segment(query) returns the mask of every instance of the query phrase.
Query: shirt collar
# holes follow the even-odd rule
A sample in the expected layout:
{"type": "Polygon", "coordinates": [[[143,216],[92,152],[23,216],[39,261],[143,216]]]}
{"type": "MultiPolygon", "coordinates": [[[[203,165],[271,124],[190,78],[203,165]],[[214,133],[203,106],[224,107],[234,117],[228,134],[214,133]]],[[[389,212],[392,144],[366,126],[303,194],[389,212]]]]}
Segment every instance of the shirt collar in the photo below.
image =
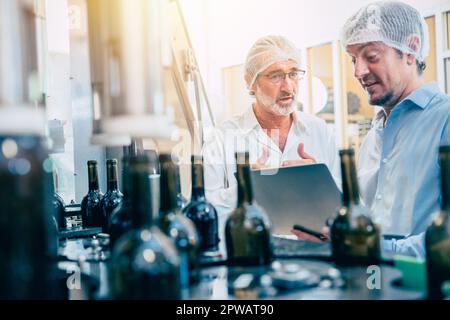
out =
{"type": "Polygon", "coordinates": [[[398,104],[400,104],[406,101],[409,101],[421,108],[424,109],[428,106],[430,102],[440,91],[438,84],[436,82],[432,82],[423,85],[419,88],[415,90],[401,102],[398,104]]]}
{"type": "MultiPolygon", "coordinates": [[[[415,90],[408,96],[397,105],[392,111],[393,113],[396,109],[398,110],[408,105],[407,101],[412,103],[422,109],[424,109],[428,106],[430,102],[440,91],[438,84],[435,82],[431,82],[426,84],[425,84],[415,90]]],[[[387,118],[387,115],[383,107],[376,115],[373,121],[373,126],[379,128],[383,128],[387,118]]]]}
{"type": "Polygon", "coordinates": [[[255,115],[253,110],[253,106],[251,106],[251,107],[247,109],[243,115],[240,129],[244,135],[249,133],[254,129],[260,126],[258,121],[255,115]]]}

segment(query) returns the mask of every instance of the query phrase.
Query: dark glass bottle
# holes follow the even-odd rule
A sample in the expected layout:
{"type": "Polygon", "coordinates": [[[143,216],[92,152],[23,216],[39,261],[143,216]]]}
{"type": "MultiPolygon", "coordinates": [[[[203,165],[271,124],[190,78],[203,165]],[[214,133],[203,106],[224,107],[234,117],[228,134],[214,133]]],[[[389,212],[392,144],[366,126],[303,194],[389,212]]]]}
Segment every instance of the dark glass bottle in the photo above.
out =
{"type": "Polygon", "coordinates": [[[53,210],[54,216],[59,230],[60,229],[64,229],[65,227],[65,204],[62,198],[55,192],[52,200],[54,211],[53,210]]]}
{"type": "Polygon", "coordinates": [[[200,239],[200,252],[207,255],[212,254],[217,254],[219,242],[218,227],[218,217],[216,209],[208,202],[206,201],[205,194],[204,183],[203,160],[201,156],[191,156],[192,167],[191,174],[192,186],[192,194],[190,203],[181,211],[194,222],[200,239]]]}
{"type": "Polygon", "coordinates": [[[83,227],[85,228],[90,227],[103,227],[105,224],[105,217],[101,206],[101,202],[103,195],[99,189],[99,183],[98,174],[97,161],[91,160],[87,162],[88,169],[88,173],[89,187],[87,195],[83,199],[81,205],[81,211],[83,227]]]}
{"type": "Polygon", "coordinates": [[[129,183],[129,163],[131,159],[136,156],[124,156],[122,159],[122,174],[123,196],[123,200],[116,209],[114,209],[111,215],[109,225],[110,243],[111,249],[118,239],[124,234],[131,229],[132,225],[132,200],[131,196],[132,192],[132,188],[129,183]]]}
{"type": "Polygon", "coordinates": [[[159,157],[161,172],[160,183],[161,181],[160,193],[161,197],[160,206],[160,224],[161,228],[174,242],[178,250],[180,257],[181,283],[183,288],[187,287],[190,283],[196,282],[198,278],[199,248],[199,241],[197,232],[194,223],[188,218],[182,215],[177,205],[176,193],[177,175],[177,167],[169,154],[161,154],[159,157]]]}
{"type": "Polygon", "coordinates": [[[238,193],[238,206],[228,218],[226,222],[225,229],[226,246],[228,259],[230,265],[246,266],[253,266],[266,265],[270,264],[273,258],[273,251],[271,237],[271,223],[267,215],[262,208],[258,206],[254,200],[250,174],[249,153],[236,153],[238,193]]]}
{"type": "Polygon", "coordinates": [[[441,189],[442,197],[441,210],[426,231],[425,237],[427,272],[428,294],[428,299],[443,299],[444,295],[442,291],[442,286],[444,282],[450,280],[450,219],[449,215],[450,209],[450,146],[442,146],[439,151],[441,171],[441,189]]]}
{"type": "Polygon", "coordinates": [[[180,280],[180,261],[175,247],[170,239],[153,223],[152,219],[149,174],[149,160],[144,154],[139,156],[130,158],[128,171],[129,195],[131,210],[131,230],[118,239],[112,250],[111,269],[111,285],[113,298],[120,299],[181,299],[180,280]]]}
{"type": "Polygon", "coordinates": [[[118,190],[117,167],[117,159],[111,159],[106,161],[107,171],[107,191],[101,202],[101,206],[103,211],[104,219],[104,224],[102,227],[103,232],[109,233],[109,223],[111,215],[115,208],[121,203],[123,199],[123,194],[118,190]]]}
{"type": "Polygon", "coordinates": [[[331,227],[330,232],[332,244],[332,254],[335,263],[339,265],[368,265],[380,263],[380,236],[379,227],[372,222],[365,207],[360,204],[359,193],[354,157],[354,151],[351,149],[340,151],[341,170],[343,187],[342,206],[334,220],[331,227]]]}
{"type": "Polygon", "coordinates": [[[51,174],[43,170],[45,161],[49,161],[47,152],[42,145],[40,136],[13,136],[0,133],[0,177],[0,299],[59,299],[56,258],[57,258],[57,239],[56,230],[52,221],[52,208],[53,191],[51,174]]]}

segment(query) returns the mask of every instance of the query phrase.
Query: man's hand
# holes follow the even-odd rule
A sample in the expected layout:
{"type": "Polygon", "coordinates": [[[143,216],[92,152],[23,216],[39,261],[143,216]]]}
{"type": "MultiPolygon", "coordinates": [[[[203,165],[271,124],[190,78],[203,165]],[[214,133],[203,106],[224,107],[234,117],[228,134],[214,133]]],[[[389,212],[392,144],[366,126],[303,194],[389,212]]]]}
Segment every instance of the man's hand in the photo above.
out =
{"type": "Polygon", "coordinates": [[[311,156],[304,151],[304,145],[305,144],[301,143],[298,146],[297,151],[300,158],[299,160],[288,160],[283,162],[282,165],[284,167],[300,165],[316,163],[316,160],[311,156]]]}
{"type": "MultiPolygon", "coordinates": [[[[292,229],[291,232],[293,234],[300,240],[308,241],[313,242],[319,242],[319,243],[323,242],[323,241],[316,237],[307,233],[292,229]]],[[[321,233],[328,238],[329,238],[329,236],[330,230],[329,232],[329,227],[325,226],[321,229],[321,233]]]]}

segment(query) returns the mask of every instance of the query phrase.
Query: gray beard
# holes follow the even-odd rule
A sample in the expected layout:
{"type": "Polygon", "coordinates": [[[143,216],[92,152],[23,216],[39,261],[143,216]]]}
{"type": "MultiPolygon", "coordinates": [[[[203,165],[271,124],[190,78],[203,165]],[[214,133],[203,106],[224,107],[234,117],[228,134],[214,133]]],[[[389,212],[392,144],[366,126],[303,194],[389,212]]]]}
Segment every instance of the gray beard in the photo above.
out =
{"type": "Polygon", "coordinates": [[[278,104],[273,104],[270,108],[273,112],[279,115],[289,115],[295,111],[295,107],[293,102],[291,105],[283,107],[278,104]]]}
{"type": "Polygon", "coordinates": [[[260,92],[260,90],[256,90],[255,95],[255,96],[259,102],[268,108],[274,113],[278,115],[286,116],[292,114],[295,110],[295,100],[296,102],[295,96],[292,102],[289,106],[282,106],[277,103],[274,103],[270,97],[268,97],[260,92]]]}

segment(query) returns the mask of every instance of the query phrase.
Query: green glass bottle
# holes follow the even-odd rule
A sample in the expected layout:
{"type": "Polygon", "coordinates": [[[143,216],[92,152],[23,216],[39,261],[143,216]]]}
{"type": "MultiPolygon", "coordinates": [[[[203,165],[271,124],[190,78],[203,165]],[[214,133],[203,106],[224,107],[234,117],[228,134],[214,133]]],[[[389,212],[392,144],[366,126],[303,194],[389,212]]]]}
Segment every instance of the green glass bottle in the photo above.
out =
{"type": "Polygon", "coordinates": [[[90,227],[103,227],[105,224],[106,217],[105,217],[101,206],[101,202],[103,195],[100,190],[99,187],[98,170],[97,161],[93,160],[89,160],[87,163],[88,169],[88,173],[89,187],[87,195],[83,199],[81,203],[81,211],[83,227],[85,228],[90,227]]]}
{"type": "Polygon", "coordinates": [[[441,171],[441,188],[442,198],[441,209],[437,216],[427,230],[425,236],[426,257],[427,271],[427,277],[428,299],[443,299],[444,295],[442,291],[442,286],[444,282],[450,280],[450,219],[449,215],[450,209],[450,146],[442,146],[439,151],[441,171]]]}
{"type": "Polygon", "coordinates": [[[117,170],[117,159],[110,159],[106,161],[107,173],[107,191],[101,201],[100,207],[102,207],[104,219],[102,228],[104,233],[109,233],[109,225],[112,213],[120,204],[123,200],[123,196],[118,187],[117,170]]]}
{"type": "Polygon", "coordinates": [[[33,299],[61,299],[57,275],[57,229],[53,221],[54,209],[52,205],[53,191],[51,174],[44,170],[44,164],[49,161],[48,153],[40,136],[22,134],[17,136],[2,132],[0,127],[0,150],[14,150],[10,154],[0,151],[0,291],[0,299],[18,299],[22,300],[33,299]]]}
{"type": "Polygon", "coordinates": [[[183,214],[193,221],[200,237],[200,252],[206,256],[218,254],[219,237],[218,232],[218,217],[217,212],[213,205],[206,200],[204,183],[203,162],[203,158],[200,156],[191,156],[192,188],[192,193],[190,202],[183,210],[183,214]]]}
{"type": "Polygon", "coordinates": [[[249,153],[239,153],[235,154],[237,166],[238,200],[238,206],[229,217],[226,222],[225,233],[227,256],[230,265],[245,266],[257,266],[270,264],[273,258],[273,251],[271,237],[271,224],[269,218],[262,208],[257,205],[253,197],[253,191],[251,182],[249,157],[249,153]]]}
{"type": "Polygon", "coordinates": [[[177,204],[177,178],[178,180],[177,166],[173,161],[170,154],[161,154],[159,158],[161,174],[160,179],[160,194],[161,198],[160,205],[160,224],[161,228],[174,242],[180,255],[181,261],[181,281],[183,288],[187,287],[191,283],[195,283],[198,279],[199,251],[199,238],[194,223],[180,212],[180,209],[177,204]]]}
{"type": "Polygon", "coordinates": [[[111,267],[111,286],[114,299],[181,299],[180,278],[180,260],[176,249],[172,242],[159,228],[152,218],[149,172],[149,158],[144,155],[129,158],[127,183],[129,184],[129,199],[131,210],[131,230],[127,232],[117,240],[112,250],[111,267]]]}
{"type": "Polygon", "coordinates": [[[339,210],[331,226],[330,233],[332,244],[332,255],[336,264],[341,265],[368,265],[380,263],[380,236],[379,227],[373,222],[369,216],[366,208],[360,204],[359,193],[354,157],[354,151],[350,149],[340,151],[341,170],[343,187],[342,206],[339,210]]]}

